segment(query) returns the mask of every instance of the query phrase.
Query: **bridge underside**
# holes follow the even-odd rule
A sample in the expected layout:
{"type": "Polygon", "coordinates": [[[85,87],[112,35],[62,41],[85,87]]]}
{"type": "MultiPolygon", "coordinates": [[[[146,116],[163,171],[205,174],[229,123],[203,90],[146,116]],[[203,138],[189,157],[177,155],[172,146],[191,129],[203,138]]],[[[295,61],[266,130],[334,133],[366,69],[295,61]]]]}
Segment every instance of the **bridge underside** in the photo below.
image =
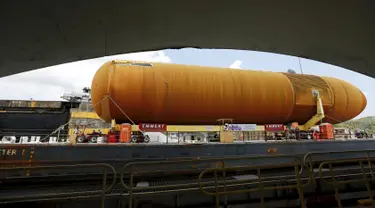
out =
{"type": "Polygon", "coordinates": [[[356,1],[300,1],[296,0],[282,1],[261,0],[232,2],[228,1],[221,3],[213,0],[199,1],[147,1],[123,1],[109,0],[105,1],[93,0],[71,1],[27,1],[20,3],[16,1],[6,0],[0,2],[0,77],[48,66],[75,61],[117,54],[171,48],[191,47],[208,48],[241,49],[279,53],[303,57],[337,65],[375,78],[375,54],[373,50],[375,33],[375,2],[370,0],[356,1]]]}

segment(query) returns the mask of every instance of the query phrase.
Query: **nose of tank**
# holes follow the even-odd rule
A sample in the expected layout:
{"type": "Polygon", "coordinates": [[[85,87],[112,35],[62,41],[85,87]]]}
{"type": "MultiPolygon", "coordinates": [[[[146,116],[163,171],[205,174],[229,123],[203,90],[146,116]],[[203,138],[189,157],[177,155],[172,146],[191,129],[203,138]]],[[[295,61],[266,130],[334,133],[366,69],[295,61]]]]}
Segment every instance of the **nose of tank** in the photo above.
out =
{"type": "Polygon", "coordinates": [[[363,103],[362,104],[362,108],[361,112],[366,108],[367,104],[367,99],[365,95],[361,90],[360,92],[362,96],[362,99],[363,103]]]}
{"type": "Polygon", "coordinates": [[[326,115],[328,122],[335,123],[339,123],[353,118],[360,114],[365,108],[367,104],[367,100],[364,94],[356,87],[349,83],[345,81],[334,78],[328,77],[322,77],[328,84],[330,86],[334,96],[334,104],[330,110],[326,111],[326,115]]]}

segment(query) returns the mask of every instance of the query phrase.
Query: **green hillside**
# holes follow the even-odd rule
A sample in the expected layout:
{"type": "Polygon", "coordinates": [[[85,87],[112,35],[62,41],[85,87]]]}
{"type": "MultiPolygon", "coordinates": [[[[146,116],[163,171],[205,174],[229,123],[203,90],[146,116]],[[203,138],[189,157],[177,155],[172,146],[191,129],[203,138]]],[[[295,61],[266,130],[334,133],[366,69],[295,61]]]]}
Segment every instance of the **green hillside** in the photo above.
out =
{"type": "Polygon", "coordinates": [[[336,124],[335,127],[341,127],[353,129],[360,129],[364,130],[365,129],[369,129],[371,133],[375,133],[375,116],[370,116],[366,117],[354,120],[347,121],[339,124],[336,124]]]}

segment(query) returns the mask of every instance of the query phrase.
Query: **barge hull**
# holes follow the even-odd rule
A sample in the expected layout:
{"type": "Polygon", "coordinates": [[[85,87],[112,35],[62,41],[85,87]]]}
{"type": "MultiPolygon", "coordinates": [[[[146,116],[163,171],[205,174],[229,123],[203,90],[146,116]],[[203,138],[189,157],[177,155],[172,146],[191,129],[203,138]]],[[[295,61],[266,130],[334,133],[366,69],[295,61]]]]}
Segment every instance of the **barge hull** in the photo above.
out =
{"type": "MultiPolygon", "coordinates": [[[[324,156],[317,156],[316,160],[329,160],[351,158],[356,157],[361,158],[366,150],[372,149],[375,145],[375,140],[369,139],[368,140],[324,141],[277,142],[255,143],[243,143],[221,144],[221,143],[181,145],[183,144],[97,144],[59,145],[22,145],[6,144],[0,145],[0,165],[30,164],[71,163],[76,164],[105,162],[109,164],[114,163],[120,163],[124,164],[134,161],[158,161],[175,159],[194,158],[217,158],[247,156],[251,156],[300,155],[302,156],[308,153],[316,153],[325,152],[324,156]],[[330,152],[347,152],[352,150],[356,153],[350,153],[330,154],[330,152]]],[[[261,164],[261,160],[257,161],[261,164]]]]}
{"type": "MultiPolygon", "coordinates": [[[[300,190],[309,203],[319,195],[329,194],[334,201],[331,185],[327,184],[331,179],[333,173],[339,178],[347,180],[362,178],[364,173],[370,178],[371,166],[365,167],[362,174],[360,166],[345,165],[330,172],[323,171],[323,177],[329,177],[323,180],[314,169],[298,169],[306,155],[310,155],[315,164],[319,166],[319,161],[351,159],[359,163],[355,158],[367,158],[368,162],[374,158],[375,151],[371,150],[375,142],[374,140],[358,140],[354,141],[289,142],[263,143],[206,144],[183,145],[169,144],[164,145],[146,144],[115,144],[111,145],[87,144],[73,146],[55,145],[1,145],[1,168],[8,171],[0,171],[0,178],[3,183],[0,189],[0,203],[28,202],[46,200],[80,199],[84,197],[101,198],[102,206],[98,204],[93,207],[103,207],[113,200],[120,200],[125,198],[130,204],[134,197],[150,200],[155,204],[163,203],[167,208],[172,200],[161,200],[160,195],[173,198],[184,195],[189,200],[180,203],[194,207],[199,207],[203,202],[212,203],[212,197],[201,193],[199,186],[201,180],[197,176],[205,172],[203,180],[214,181],[210,176],[209,172],[217,168],[217,162],[225,162],[225,167],[234,168],[236,171],[228,171],[225,177],[228,182],[241,183],[249,179],[256,181],[261,177],[263,182],[269,187],[282,187],[286,183],[295,184],[298,177],[302,185],[300,190]],[[180,172],[184,170],[195,170],[199,173],[191,176],[180,172]],[[288,168],[281,168],[276,164],[288,164],[288,168]],[[310,172],[315,173],[315,179],[311,176],[310,172]],[[134,185],[133,191],[128,190],[134,185]],[[163,174],[168,171],[170,175],[163,174]],[[153,171],[154,175],[148,176],[153,171]],[[20,164],[26,164],[22,168],[20,164]],[[300,158],[299,162],[294,159],[300,158]]],[[[290,193],[270,190],[265,192],[256,191],[272,198],[271,202],[278,198],[302,200],[297,191],[290,193]]],[[[227,196],[231,204],[247,199],[247,195],[227,196]]],[[[366,190],[365,182],[361,180],[355,185],[361,191],[366,190]]],[[[251,187],[245,186],[231,187],[236,189],[251,188],[258,191],[257,184],[253,182],[251,187]]],[[[349,193],[352,197],[354,190],[346,188],[339,193],[349,193]]],[[[353,198],[364,198],[367,194],[362,194],[353,198]]],[[[260,197],[252,194],[251,197],[259,201],[260,197]]],[[[67,203],[67,207],[75,205],[67,203]]],[[[205,190],[211,190],[205,186],[205,190]]]]}

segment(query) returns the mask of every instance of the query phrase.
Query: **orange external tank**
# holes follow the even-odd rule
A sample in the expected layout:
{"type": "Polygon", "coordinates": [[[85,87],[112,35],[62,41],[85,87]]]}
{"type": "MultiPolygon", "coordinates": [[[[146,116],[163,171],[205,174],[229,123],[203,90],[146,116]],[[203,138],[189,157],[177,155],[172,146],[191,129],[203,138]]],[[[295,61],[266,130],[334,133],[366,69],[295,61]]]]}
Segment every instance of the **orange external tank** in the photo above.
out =
{"type": "Polygon", "coordinates": [[[108,122],[115,118],[117,122],[129,122],[128,117],[136,123],[144,122],[183,125],[193,124],[197,125],[210,124],[217,124],[217,119],[224,118],[233,118],[235,123],[247,123],[262,124],[277,123],[284,124],[292,122],[305,123],[316,113],[316,100],[313,95],[312,90],[319,90],[326,116],[324,122],[336,123],[348,120],[353,118],[363,111],[367,103],[365,96],[358,88],[344,81],[333,78],[308,75],[247,70],[182,65],[172,64],[125,61],[111,61],[104,64],[96,73],[93,79],[91,88],[92,100],[96,113],[103,119],[108,122]]]}

